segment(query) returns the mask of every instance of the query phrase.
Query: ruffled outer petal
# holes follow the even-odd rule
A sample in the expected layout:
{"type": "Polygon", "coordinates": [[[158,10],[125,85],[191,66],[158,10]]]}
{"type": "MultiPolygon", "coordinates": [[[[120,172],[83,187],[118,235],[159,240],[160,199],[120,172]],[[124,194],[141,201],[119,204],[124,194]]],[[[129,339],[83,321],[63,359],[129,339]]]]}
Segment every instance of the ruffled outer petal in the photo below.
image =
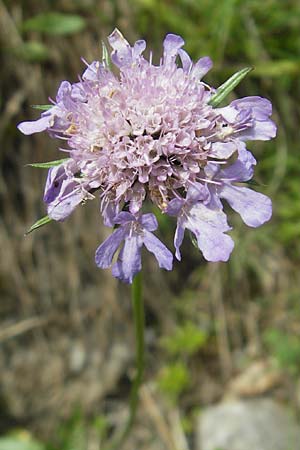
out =
{"type": "Polygon", "coordinates": [[[112,270],[112,274],[117,278],[126,283],[132,283],[134,276],[140,271],[142,267],[141,262],[141,249],[143,242],[141,236],[135,235],[126,238],[125,241],[124,246],[119,255],[118,261],[113,265],[112,270]]]}
{"type": "Polygon", "coordinates": [[[111,234],[97,249],[95,255],[95,261],[97,266],[101,268],[107,268],[111,266],[113,257],[121,243],[124,239],[126,235],[127,230],[121,227],[120,227],[111,234]]]}
{"type": "Polygon", "coordinates": [[[216,142],[212,144],[210,152],[210,156],[215,158],[218,159],[228,159],[233,153],[237,151],[237,146],[235,142],[216,142]]]}
{"type": "Polygon", "coordinates": [[[226,216],[221,210],[214,210],[207,207],[201,203],[199,203],[190,210],[188,217],[184,224],[186,228],[190,230],[194,234],[197,239],[198,246],[206,260],[214,262],[219,261],[227,261],[229,258],[234,246],[234,243],[230,236],[223,233],[231,229],[230,228],[227,223],[226,216]]]}
{"type": "Polygon", "coordinates": [[[255,121],[253,127],[249,128],[244,131],[243,131],[238,134],[239,138],[243,141],[254,140],[260,140],[264,141],[269,140],[275,137],[276,136],[277,128],[275,124],[271,119],[268,119],[264,121],[255,121]]]}
{"type": "Polygon", "coordinates": [[[136,218],[130,213],[126,211],[121,211],[114,219],[114,224],[118,224],[123,225],[129,222],[137,221],[136,220],[136,218]]]}
{"type": "Polygon", "coordinates": [[[168,204],[167,209],[166,211],[168,215],[173,216],[178,216],[185,202],[184,199],[173,198],[168,204]]]}
{"type": "Polygon", "coordinates": [[[173,34],[167,34],[164,40],[163,45],[164,49],[163,58],[165,64],[169,64],[171,62],[175,61],[175,59],[177,55],[180,48],[184,45],[184,41],[180,36],[173,34]]]}
{"type": "Polygon", "coordinates": [[[199,80],[201,80],[212,67],[213,65],[211,58],[207,56],[201,58],[195,63],[191,72],[191,75],[199,80]]]}
{"type": "Polygon", "coordinates": [[[179,49],[178,54],[181,60],[182,66],[183,71],[187,73],[189,72],[192,66],[192,61],[190,57],[186,51],[182,49],[179,49]]]}
{"type": "Polygon", "coordinates": [[[147,250],[153,253],[158,263],[160,268],[163,268],[167,270],[172,270],[173,259],[173,255],[163,243],[154,235],[145,229],[144,234],[143,242],[147,250]]]}
{"type": "Polygon", "coordinates": [[[83,200],[85,195],[82,191],[75,187],[76,186],[72,180],[68,180],[63,182],[63,189],[67,191],[67,190],[71,190],[71,192],[65,195],[59,197],[49,204],[47,210],[49,217],[54,220],[59,221],[64,221],[74,210],[83,200]]]}
{"type": "Polygon", "coordinates": [[[46,182],[43,199],[46,204],[52,203],[59,194],[61,190],[63,181],[67,180],[67,175],[65,171],[65,167],[62,163],[61,165],[53,167],[49,169],[46,182]]]}
{"type": "Polygon", "coordinates": [[[241,215],[241,217],[246,224],[251,227],[257,227],[270,220],[272,213],[272,205],[271,201],[268,197],[249,188],[233,186],[225,183],[219,195],[227,201],[233,209],[241,215]]]}
{"type": "Polygon", "coordinates": [[[233,101],[229,106],[236,108],[240,112],[249,111],[251,116],[254,121],[253,126],[239,133],[239,137],[242,141],[253,140],[268,140],[275,137],[276,135],[277,128],[274,122],[269,118],[272,113],[272,105],[270,101],[264,98],[257,96],[250,96],[233,101]]]}
{"type": "Polygon", "coordinates": [[[115,217],[118,215],[119,211],[119,204],[116,202],[109,202],[103,207],[102,211],[103,221],[105,226],[113,227],[116,222],[115,221],[115,217]]]}
{"type": "Polygon", "coordinates": [[[158,227],[157,219],[156,219],[155,215],[151,213],[146,213],[148,214],[143,214],[141,217],[140,222],[143,227],[150,232],[155,231],[158,227]]]}
{"type": "Polygon", "coordinates": [[[52,116],[53,115],[49,114],[48,115],[40,118],[34,121],[27,121],[20,123],[17,127],[22,133],[26,135],[30,135],[36,133],[41,132],[46,130],[52,126],[52,116]]]}
{"type": "Polygon", "coordinates": [[[268,99],[257,96],[250,96],[239,99],[235,100],[230,104],[239,110],[244,109],[251,109],[253,117],[257,120],[266,120],[272,113],[272,104],[268,99]]]}
{"type": "Polygon", "coordinates": [[[108,37],[109,42],[114,51],[111,53],[111,58],[114,64],[118,67],[126,66],[132,62],[132,50],[130,45],[119,30],[115,29],[108,37]]]}

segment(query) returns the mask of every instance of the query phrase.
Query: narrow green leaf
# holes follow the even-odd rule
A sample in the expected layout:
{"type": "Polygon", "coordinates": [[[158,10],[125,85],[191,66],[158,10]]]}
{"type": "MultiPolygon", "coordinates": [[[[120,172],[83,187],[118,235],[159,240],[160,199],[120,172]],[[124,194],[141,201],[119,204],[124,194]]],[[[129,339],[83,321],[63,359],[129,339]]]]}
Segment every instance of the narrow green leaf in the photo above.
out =
{"type": "Polygon", "coordinates": [[[65,158],[63,159],[57,160],[41,163],[36,163],[26,164],[26,166],[30,166],[31,167],[47,169],[53,167],[57,166],[67,161],[68,161],[69,158],[65,158]]]}
{"type": "Polygon", "coordinates": [[[65,14],[56,12],[50,12],[37,15],[31,18],[24,22],[23,27],[23,31],[35,31],[42,32],[47,34],[56,35],[66,35],[75,33],[80,31],[84,29],[86,25],[86,22],[84,18],[78,15],[65,14]]]}
{"type": "Polygon", "coordinates": [[[210,105],[214,107],[218,106],[227,95],[242,81],[249,72],[253,70],[250,66],[239,71],[233,75],[224,83],[218,88],[216,92],[211,98],[209,102],[210,105]]]}
{"type": "Polygon", "coordinates": [[[52,105],[31,105],[32,108],[35,109],[46,111],[52,108],[54,106],[52,105]]]}
{"type": "Polygon", "coordinates": [[[106,46],[104,42],[102,40],[102,64],[107,68],[111,68],[111,65],[110,56],[106,46]]]}
{"type": "Polygon", "coordinates": [[[39,228],[47,224],[53,220],[47,215],[40,219],[32,225],[28,231],[24,234],[26,235],[30,234],[30,233],[39,228]]]}

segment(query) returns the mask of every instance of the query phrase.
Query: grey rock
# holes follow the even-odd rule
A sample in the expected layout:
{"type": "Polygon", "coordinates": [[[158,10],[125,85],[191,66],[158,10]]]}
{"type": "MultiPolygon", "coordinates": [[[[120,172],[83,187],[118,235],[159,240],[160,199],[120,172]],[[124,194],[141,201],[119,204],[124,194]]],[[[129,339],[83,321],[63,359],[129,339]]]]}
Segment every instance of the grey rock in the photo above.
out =
{"type": "Polygon", "coordinates": [[[270,399],[252,399],[250,400],[239,400],[227,402],[208,408],[200,415],[197,434],[197,450],[300,450],[300,427],[289,410],[270,399]]]}

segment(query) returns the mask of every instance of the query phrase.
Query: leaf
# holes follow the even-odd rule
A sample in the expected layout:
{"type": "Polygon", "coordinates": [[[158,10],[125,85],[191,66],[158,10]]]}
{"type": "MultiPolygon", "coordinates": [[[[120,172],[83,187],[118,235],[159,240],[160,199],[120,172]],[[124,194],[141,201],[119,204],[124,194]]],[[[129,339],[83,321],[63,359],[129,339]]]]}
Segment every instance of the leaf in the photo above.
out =
{"type": "Polygon", "coordinates": [[[23,43],[19,46],[16,48],[15,53],[24,60],[26,61],[33,62],[40,62],[45,61],[50,58],[49,57],[49,51],[47,47],[43,44],[41,42],[33,41],[29,41],[23,43]]]}
{"type": "Polygon", "coordinates": [[[217,89],[215,94],[213,95],[208,103],[212,106],[214,107],[218,106],[227,95],[242,81],[249,72],[253,70],[252,66],[246,68],[242,69],[233,75],[224,83],[217,89]]]}
{"type": "Polygon", "coordinates": [[[37,221],[38,222],[35,222],[25,234],[26,235],[30,234],[30,233],[39,228],[51,222],[54,219],[52,219],[47,215],[45,216],[37,221]]]}
{"type": "Polygon", "coordinates": [[[35,109],[46,111],[52,108],[54,106],[52,105],[31,105],[32,108],[35,109]]]}
{"type": "Polygon", "coordinates": [[[44,446],[38,442],[29,438],[27,436],[23,438],[19,437],[15,437],[14,436],[10,437],[4,437],[0,438],[0,450],[44,450],[44,446]]]}
{"type": "Polygon", "coordinates": [[[48,162],[40,163],[36,163],[26,164],[26,166],[30,166],[31,167],[47,169],[53,167],[57,166],[67,161],[68,161],[69,158],[63,158],[65,159],[56,160],[48,162]]]}
{"type": "Polygon", "coordinates": [[[48,13],[40,14],[33,17],[24,22],[23,27],[23,31],[35,31],[42,32],[47,34],[56,35],[63,35],[72,34],[80,31],[84,29],[86,25],[86,22],[84,18],[78,15],[65,14],[56,12],[50,12],[48,13]]]}

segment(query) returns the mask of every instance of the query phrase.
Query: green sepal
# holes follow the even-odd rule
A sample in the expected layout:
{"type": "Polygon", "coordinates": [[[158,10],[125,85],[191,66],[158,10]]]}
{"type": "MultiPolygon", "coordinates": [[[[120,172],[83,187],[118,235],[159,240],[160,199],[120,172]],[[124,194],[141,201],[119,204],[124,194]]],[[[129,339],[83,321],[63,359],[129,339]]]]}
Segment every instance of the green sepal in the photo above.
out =
{"type": "Polygon", "coordinates": [[[193,246],[198,250],[199,250],[199,248],[197,240],[194,235],[193,235],[191,231],[189,231],[189,237],[193,246]]]}
{"type": "Polygon", "coordinates": [[[247,67],[243,69],[242,69],[233,75],[217,89],[215,94],[213,95],[208,103],[210,105],[214,107],[218,106],[227,95],[244,79],[249,72],[253,70],[253,68],[251,67],[247,67]]]}
{"type": "Polygon", "coordinates": [[[43,105],[31,105],[32,108],[40,110],[46,111],[52,108],[55,105],[50,105],[47,104],[43,105]]]}
{"type": "Polygon", "coordinates": [[[30,166],[31,167],[47,169],[60,165],[65,162],[69,160],[69,158],[63,158],[65,159],[51,161],[42,163],[36,163],[26,164],[26,166],[30,166]]]}
{"type": "Polygon", "coordinates": [[[111,69],[111,62],[109,53],[106,46],[104,42],[102,40],[102,64],[103,64],[105,68],[111,69]]]}
{"type": "Polygon", "coordinates": [[[47,215],[35,222],[25,234],[25,236],[29,234],[35,230],[53,221],[54,220],[47,215]]]}

